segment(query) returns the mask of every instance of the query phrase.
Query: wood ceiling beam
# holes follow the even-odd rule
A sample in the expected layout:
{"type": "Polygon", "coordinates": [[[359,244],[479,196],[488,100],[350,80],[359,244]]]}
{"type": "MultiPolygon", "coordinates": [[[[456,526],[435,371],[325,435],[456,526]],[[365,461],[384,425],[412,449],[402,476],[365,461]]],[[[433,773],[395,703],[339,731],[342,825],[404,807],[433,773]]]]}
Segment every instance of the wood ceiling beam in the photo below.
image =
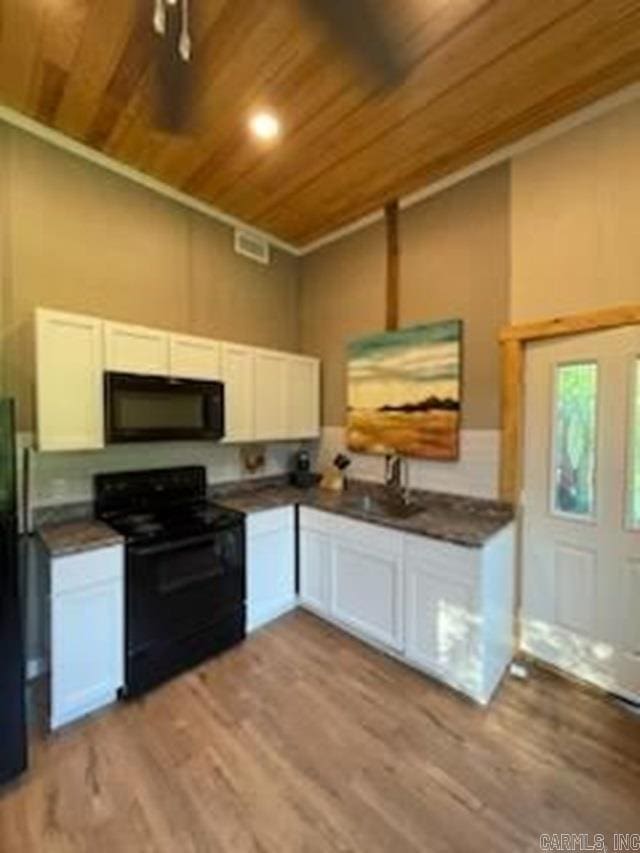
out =
{"type": "Polygon", "coordinates": [[[399,286],[400,264],[399,232],[399,222],[398,217],[399,209],[398,200],[393,200],[385,206],[386,240],[386,327],[387,331],[394,331],[398,329],[399,317],[399,286]]]}

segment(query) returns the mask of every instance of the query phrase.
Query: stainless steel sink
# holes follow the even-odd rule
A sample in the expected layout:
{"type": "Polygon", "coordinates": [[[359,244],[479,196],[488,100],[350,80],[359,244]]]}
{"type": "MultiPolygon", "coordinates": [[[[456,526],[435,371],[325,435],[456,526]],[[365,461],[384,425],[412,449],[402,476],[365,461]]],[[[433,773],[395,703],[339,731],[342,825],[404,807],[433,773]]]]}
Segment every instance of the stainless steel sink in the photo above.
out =
{"type": "Polygon", "coordinates": [[[351,506],[355,510],[369,514],[394,518],[406,519],[424,510],[422,505],[411,501],[405,502],[398,498],[391,496],[387,498],[379,498],[364,494],[350,497],[345,502],[347,506],[351,506]]]}

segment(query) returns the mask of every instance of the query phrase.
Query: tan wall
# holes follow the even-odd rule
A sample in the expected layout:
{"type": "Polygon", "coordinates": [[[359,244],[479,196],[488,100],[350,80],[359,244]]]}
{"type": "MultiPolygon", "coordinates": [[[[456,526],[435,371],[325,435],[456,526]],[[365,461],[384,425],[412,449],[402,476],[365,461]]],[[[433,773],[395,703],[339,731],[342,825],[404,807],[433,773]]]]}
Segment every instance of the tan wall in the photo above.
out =
{"type": "Polygon", "coordinates": [[[636,101],[514,159],[512,166],[512,320],[519,321],[577,312],[619,304],[640,302],[640,101],[636,101]]]}
{"type": "Polygon", "coordinates": [[[33,371],[31,329],[32,310],[36,305],[103,316],[109,318],[290,350],[298,349],[298,259],[275,250],[270,267],[263,267],[232,253],[232,230],[127,181],[16,130],[0,127],[10,147],[4,160],[9,180],[6,217],[0,222],[8,252],[2,329],[8,340],[9,390],[19,397],[23,429],[31,425],[30,404],[33,371]]]}
{"type": "MultiPolygon", "coordinates": [[[[464,355],[464,425],[468,428],[496,428],[498,424],[498,361],[497,330],[508,319],[509,231],[509,166],[500,166],[471,179],[419,205],[402,212],[400,219],[401,265],[400,288],[400,317],[402,325],[460,317],[465,322],[464,355]]],[[[324,425],[342,425],[345,420],[346,395],[345,374],[345,345],[348,339],[367,332],[383,329],[385,304],[385,257],[384,226],[379,223],[303,258],[301,298],[301,337],[303,350],[323,358],[324,425]]]]}
{"type": "Polygon", "coordinates": [[[322,358],[322,396],[323,402],[322,421],[323,425],[342,425],[345,421],[346,399],[346,377],[345,346],[349,339],[383,328],[385,313],[385,233],[383,224],[377,224],[303,257],[301,284],[301,340],[303,352],[322,358]]]}
{"type": "Polygon", "coordinates": [[[498,331],[508,321],[509,279],[509,166],[503,165],[487,171],[403,212],[401,219],[401,262],[400,318],[403,325],[448,318],[462,319],[464,323],[463,390],[463,426],[469,429],[497,428],[499,424],[499,362],[498,331]]]}

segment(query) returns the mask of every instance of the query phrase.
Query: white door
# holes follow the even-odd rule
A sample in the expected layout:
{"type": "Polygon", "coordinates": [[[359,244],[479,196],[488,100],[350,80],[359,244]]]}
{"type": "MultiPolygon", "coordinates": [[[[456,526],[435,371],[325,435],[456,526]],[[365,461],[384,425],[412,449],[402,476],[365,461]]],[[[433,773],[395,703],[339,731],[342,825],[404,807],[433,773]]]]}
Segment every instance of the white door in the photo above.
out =
{"type": "Polygon", "coordinates": [[[223,343],[222,348],[222,376],[225,387],[225,442],[240,442],[253,440],[255,432],[254,391],[254,352],[252,348],[234,344],[223,343]]]}
{"type": "Polygon", "coordinates": [[[257,350],[255,356],[255,437],[259,440],[274,440],[287,438],[288,428],[288,398],[287,389],[288,379],[287,370],[288,360],[286,356],[281,353],[257,350]]]}
{"type": "Polygon", "coordinates": [[[169,375],[170,370],[169,359],[169,334],[160,330],[139,326],[109,322],[105,322],[105,355],[106,369],[111,371],[149,375],[169,375]]]}
{"type": "Polygon", "coordinates": [[[169,343],[170,349],[170,372],[172,377],[200,380],[219,380],[221,376],[221,362],[220,343],[216,341],[198,337],[171,334],[169,343]]]}
{"type": "Polygon", "coordinates": [[[42,451],[98,449],[104,446],[102,321],[92,317],[38,309],[36,315],[36,388],[38,447],[42,451]]]}
{"type": "Polygon", "coordinates": [[[316,359],[288,357],[288,425],[287,430],[289,438],[310,438],[319,436],[319,363],[316,359]]]}
{"type": "Polygon", "coordinates": [[[526,352],[526,384],[523,569],[523,646],[533,654],[574,675],[623,695],[640,696],[640,431],[640,328],[631,327],[531,345],[526,352]]]}

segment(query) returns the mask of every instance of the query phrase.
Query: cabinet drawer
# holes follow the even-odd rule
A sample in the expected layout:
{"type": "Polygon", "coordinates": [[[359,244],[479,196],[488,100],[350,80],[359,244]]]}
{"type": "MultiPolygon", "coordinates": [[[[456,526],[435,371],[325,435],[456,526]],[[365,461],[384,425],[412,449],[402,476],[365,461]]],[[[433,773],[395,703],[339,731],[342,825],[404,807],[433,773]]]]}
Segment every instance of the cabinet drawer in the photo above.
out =
{"type": "Polygon", "coordinates": [[[389,556],[401,557],[403,548],[403,534],[389,528],[372,523],[353,519],[334,513],[302,507],[300,511],[300,523],[303,528],[320,532],[357,544],[361,543],[366,549],[376,553],[382,553],[389,556]]]}
{"type": "Polygon", "coordinates": [[[54,596],[110,581],[121,581],[123,577],[124,559],[124,550],[122,545],[116,545],[87,552],[54,558],[51,562],[51,595],[54,596]]]}
{"type": "Polygon", "coordinates": [[[442,574],[448,578],[454,577],[467,581],[474,581],[480,574],[482,549],[469,548],[406,533],[404,537],[404,552],[406,564],[426,569],[433,573],[442,574]]]}
{"type": "Polygon", "coordinates": [[[290,506],[261,511],[249,515],[247,521],[247,531],[249,537],[268,533],[280,530],[285,530],[293,534],[294,518],[294,509],[290,506]]]}

